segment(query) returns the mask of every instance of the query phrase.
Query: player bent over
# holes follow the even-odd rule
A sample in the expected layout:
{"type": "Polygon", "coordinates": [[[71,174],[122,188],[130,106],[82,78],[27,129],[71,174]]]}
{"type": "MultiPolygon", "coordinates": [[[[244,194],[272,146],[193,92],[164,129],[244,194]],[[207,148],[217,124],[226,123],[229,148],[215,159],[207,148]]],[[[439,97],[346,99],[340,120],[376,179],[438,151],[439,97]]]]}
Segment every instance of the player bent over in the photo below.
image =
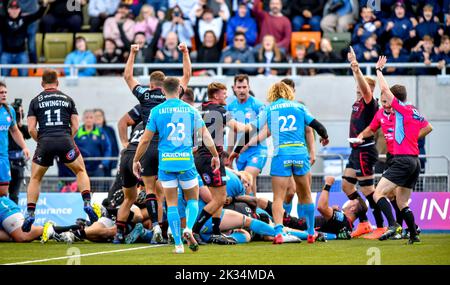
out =
{"type": "Polygon", "coordinates": [[[211,166],[216,172],[220,166],[219,156],[210,134],[196,109],[179,99],[181,89],[179,80],[175,78],[166,78],[163,83],[163,91],[166,97],[166,101],[152,109],[146,129],[139,143],[133,162],[133,172],[138,176],[140,172],[140,161],[154,134],[158,131],[160,138],[158,145],[159,153],[159,165],[158,178],[162,184],[167,205],[167,218],[175,243],[175,253],[184,253],[184,248],[181,238],[180,218],[177,206],[178,197],[177,190],[180,184],[188,201],[186,227],[183,232],[183,237],[187,242],[190,249],[194,251],[198,250],[198,245],[192,234],[192,230],[198,214],[198,189],[197,172],[195,168],[192,150],[193,146],[193,137],[199,130],[205,143],[213,157],[211,166]]]}
{"type": "Polygon", "coordinates": [[[32,137],[37,143],[37,147],[33,159],[30,182],[27,191],[27,214],[21,230],[25,232],[31,231],[31,227],[35,220],[35,210],[39,195],[41,181],[48,168],[53,165],[53,160],[56,157],[68,167],[76,176],[78,188],[81,193],[84,204],[84,210],[88,215],[91,222],[95,222],[101,214],[100,209],[97,205],[91,206],[90,181],[86,171],[84,162],[79,150],[73,139],[78,130],[78,114],[73,99],[57,89],[59,85],[57,73],[55,70],[45,70],[42,77],[42,86],[45,90],[37,95],[30,103],[28,115],[28,126],[29,132],[32,137]]]}

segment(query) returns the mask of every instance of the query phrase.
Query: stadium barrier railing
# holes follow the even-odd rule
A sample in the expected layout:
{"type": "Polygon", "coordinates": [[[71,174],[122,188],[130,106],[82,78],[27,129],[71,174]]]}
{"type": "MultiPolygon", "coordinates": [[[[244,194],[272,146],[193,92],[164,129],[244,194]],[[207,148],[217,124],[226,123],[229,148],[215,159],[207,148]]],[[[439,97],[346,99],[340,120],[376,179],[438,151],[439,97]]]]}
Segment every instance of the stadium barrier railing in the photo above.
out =
{"type": "MultiPolygon", "coordinates": [[[[417,184],[414,191],[419,192],[450,192],[450,159],[446,156],[421,155],[418,157],[427,159],[428,162],[430,159],[443,160],[446,164],[446,172],[432,173],[421,173],[417,184]]],[[[341,178],[346,165],[346,156],[336,153],[329,153],[327,154],[316,154],[316,165],[320,165],[326,159],[334,158],[338,160],[339,170],[331,172],[316,171],[312,167],[312,191],[317,192],[321,191],[325,177],[331,175],[336,177],[336,182],[331,191],[341,191],[341,178]]],[[[76,188],[75,177],[45,176],[42,181],[41,192],[77,192],[76,188]]],[[[110,177],[90,177],[91,183],[91,189],[95,192],[107,192],[116,179],[115,175],[110,177]]],[[[257,186],[258,192],[272,192],[271,176],[267,175],[259,175],[257,181],[257,186]]],[[[105,160],[118,161],[118,157],[106,157],[100,158],[91,157],[83,159],[86,161],[94,161],[105,160]]],[[[25,192],[29,181],[29,177],[27,175],[20,191],[25,192]]],[[[381,172],[374,175],[377,184],[381,177],[381,172]]],[[[385,158],[385,155],[379,155],[379,158],[385,158]]]]}
{"type": "MultiPolygon", "coordinates": [[[[238,64],[212,63],[192,63],[192,69],[208,69],[215,70],[215,75],[220,77],[224,75],[224,69],[261,68],[286,69],[291,71],[291,76],[298,76],[297,69],[349,69],[349,63],[242,63],[238,64]]],[[[78,78],[78,70],[86,68],[107,69],[124,69],[126,64],[2,64],[0,67],[3,69],[41,69],[50,68],[63,69],[68,68],[71,72],[65,77],[72,78],[78,78]]],[[[148,77],[150,70],[173,69],[182,69],[182,63],[170,63],[160,64],[137,63],[133,65],[135,70],[141,69],[143,72],[141,76],[148,77]]],[[[437,69],[438,63],[425,64],[423,63],[388,63],[385,67],[404,68],[413,69],[420,68],[424,68],[428,69],[432,68],[437,69]]],[[[364,71],[366,75],[372,75],[375,68],[375,63],[360,63],[359,65],[364,71]]],[[[448,63],[445,68],[441,68],[439,77],[444,78],[444,83],[449,84],[449,81],[446,69],[450,67],[448,63]]]]}

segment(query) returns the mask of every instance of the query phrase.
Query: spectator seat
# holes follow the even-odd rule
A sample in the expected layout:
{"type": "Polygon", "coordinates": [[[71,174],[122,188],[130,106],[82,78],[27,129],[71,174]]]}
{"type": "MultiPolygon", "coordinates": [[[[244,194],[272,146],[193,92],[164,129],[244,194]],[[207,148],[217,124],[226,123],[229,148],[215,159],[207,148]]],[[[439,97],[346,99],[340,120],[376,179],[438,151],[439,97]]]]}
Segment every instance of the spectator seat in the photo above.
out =
{"type": "Polygon", "coordinates": [[[60,63],[64,62],[66,55],[73,50],[73,33],[46,33],[44,40],[44,56],[47,63],[60,63]]]}
{"type": "Polygon", "coordinates": [[[291,36],[291,54],[294,58],[295,56],[296,52],[296,46],[300,44],[304,44],[307,48],[312,41],[315,45],[315,49],[318,50],[321,38],[321,32],[317,32],[309,31],[307,32],[293,32],[291,36]]]}

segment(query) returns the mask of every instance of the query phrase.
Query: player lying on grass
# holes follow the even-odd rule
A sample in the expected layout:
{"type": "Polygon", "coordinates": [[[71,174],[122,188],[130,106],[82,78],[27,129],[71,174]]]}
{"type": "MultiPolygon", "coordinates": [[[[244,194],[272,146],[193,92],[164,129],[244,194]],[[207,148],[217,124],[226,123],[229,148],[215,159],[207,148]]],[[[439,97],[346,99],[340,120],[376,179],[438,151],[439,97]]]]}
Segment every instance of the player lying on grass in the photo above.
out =
{"type": "MultiPolygon", "coordinates": [[[[87,227],[79,224],[77,229],[73,228],[69,231],[63,232],[60,236],[62,241],[70,243],[87,240],[94,242],[112,242],[117,232],[117,228],[115,222],[120,206],[123,202],[124,198],[124,194],[121,189],[113,194],[112,200],[105,199],[103,203],[103,216],[98,221],[87,227]]],[[[137,233],[142,233],[142,237],[145,238],[148,231],[144,231],[141,223],[143,219],[143,216],[140,209],[136,205],[132,205],[128,219],[126,222],[127,226],[124,232],[128,234],[124,242],[130,243],[129,239],[133,240],[137,239],[137,233]]],[[[142,192],[144,195],[139,195],[138,201],[143,205],[145,198],[145,192],[142,192]]]]}
{"type": "Polygon", "coordinates": [[[24,217],[18,205],[7,197],[0,197],[0,242],[7,242],[11,241],[18,242],[31,242],[40,238],[41,237],[42,241],[46,241],[51,238],[58,236],[55,231],[51,222],[47,222],[44,226],[31,226],[30,232],[23,232],[21,228],[24,221],[24,217]]]}

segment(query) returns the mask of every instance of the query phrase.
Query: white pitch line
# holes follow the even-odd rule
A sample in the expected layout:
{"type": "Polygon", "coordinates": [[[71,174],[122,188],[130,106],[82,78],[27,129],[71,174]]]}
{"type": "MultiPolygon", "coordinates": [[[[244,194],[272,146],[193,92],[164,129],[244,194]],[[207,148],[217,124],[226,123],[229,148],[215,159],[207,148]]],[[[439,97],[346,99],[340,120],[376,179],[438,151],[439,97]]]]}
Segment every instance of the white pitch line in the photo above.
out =
{"type": "Polygon", "coordinates": [[[133,248],[124,249],[107,251],[90,253],[84,254],[75,255],[71,255],[53,258],[26,261],[14,263],[2,264],[5,265],[19,265],[35,263],[48,262],[48,261],[61,260],[65,259],[83,257],[99,255],[114,253],[139,250],[164,246],[167,246],[163,244],[161,245],[152,245],[133,248]]]}

